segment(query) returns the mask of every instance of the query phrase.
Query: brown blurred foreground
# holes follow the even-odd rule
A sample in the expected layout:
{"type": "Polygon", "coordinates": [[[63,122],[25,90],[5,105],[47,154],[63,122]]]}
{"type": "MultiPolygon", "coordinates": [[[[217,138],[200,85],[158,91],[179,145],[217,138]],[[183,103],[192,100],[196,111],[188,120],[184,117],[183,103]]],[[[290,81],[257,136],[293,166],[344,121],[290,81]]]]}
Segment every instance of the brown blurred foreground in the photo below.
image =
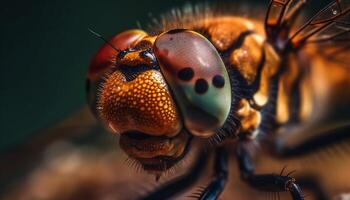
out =
{"type": "MultiPolygon", "coordinates": [[[[3,193],[3,199],[14,200],[57,200],[96,199],[100,200],[119,199],[134,199],[153,190],[166,181],[185,172],[189,167],[194,156],[190,154],[174,171],[160,178],[159,182],[155,182],[155,177],[139,170],[136,164],[126,162],[126,156],[118,146],[118,137],[104,133],[96,133],[100,138],[86,138],[77,142],[67,133],[65,137],[54,140],[45,140],[50,142],[35,152],[30,152],[24,148],[20,154],[29,161],[23,162],[23,166],[13,166],[16,171],[4,171],[0,173],[14,173],[28,167],[26,172],[14,178],[3,193]],[[31,159],[36,162],[27,166],[31,159]]],[[[304,175],[311,175],[319,179],[319,183],[325,188],[328,194],[332,197],[345,193],[350,193],[350,142],[345,142],[335,148],[328,148],[315,154],[295,159],[283,160],[273,159],[267,155],[262,155],[257,158],[257,172],[266,173],[279,173],[285,165],[287,171],[297,170],[292,177],[298,177],[304,175]]],[[[233,153],[230,160],[230,172],[229,181],[220,199],[273,199],[274,195],[254,190],[240,180],[233,153]]],[[[208,164],[202,178],[191,188],[173,199],[187,199],[194,192],[198,186],[205,186],[208,182],[211,172],[211,164],[208,164]]],[[[291,199],[287,193],[280,193],[281,199],[291,199]]],[[[306,195],[311,194],[307,199],[313,199],[310,191],[305,191],[306,195]]],[[[11,160],[7,163],[21,163],[11,160]]],[[[47,138],[56,138],[54,134],[47,138]]]]}

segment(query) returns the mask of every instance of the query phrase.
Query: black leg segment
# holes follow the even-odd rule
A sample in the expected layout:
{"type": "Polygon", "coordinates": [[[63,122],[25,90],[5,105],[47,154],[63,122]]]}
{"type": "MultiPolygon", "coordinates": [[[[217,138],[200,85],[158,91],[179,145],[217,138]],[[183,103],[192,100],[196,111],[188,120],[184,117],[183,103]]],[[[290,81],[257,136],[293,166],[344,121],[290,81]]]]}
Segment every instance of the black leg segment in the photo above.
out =
{"type": "Polygon", "coordinates": [[[257,189],[262,191],[273,192],[290,192],[291,196],[292,196],[293,200],[304,200],[302,192],[300,188],[296,183],[295,179],[288,176],[289,175],[285,176],[281,174],[254,174],[254,168],[253,163],[251,157],[244,144],[240,144],[237,148],[237,156],[239,168],[241,172],[241,176],[243,180],[245,180],[248,184],[257,189]]]}
{"type": "Polygon", "coordinates": [[[318,181],[317,177],[311,176],[305,176],[301,177],[297,177],[298,183],[303,189],[307,189],[313,193],[314,199],[321,200],[328,200],[330,199],[321,186],[319,181],[318,181]]]}
{"type": "Polygon", "coordinates": [[[216,151],[214,163],[214,174],[209,184],[204,190],[198,199],[203,200],[213,200],[217,199],[223,190],[227,181],[228,173],[228,156],[227,151],[223,148],[219,147],[216,151]]]}

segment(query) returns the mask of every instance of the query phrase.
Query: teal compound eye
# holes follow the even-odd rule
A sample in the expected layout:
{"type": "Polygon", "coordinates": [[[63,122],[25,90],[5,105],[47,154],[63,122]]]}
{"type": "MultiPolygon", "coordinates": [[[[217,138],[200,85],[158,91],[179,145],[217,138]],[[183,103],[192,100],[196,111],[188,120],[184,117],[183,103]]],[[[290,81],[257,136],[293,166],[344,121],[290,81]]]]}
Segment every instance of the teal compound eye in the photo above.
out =
{"type": "Polygon", "coordinates": [[[209,137],[215,134],[219,128],[223,125],[227,118],[231,107],[231,87],[227,70],[219,54],[214,46],[205,37],[198,33],[193,31],[182,29],[176,29],[161,34],[157,38],[154,44],[153,50],[160,66],[161,71],[165,79],[169,85],[174,95],[175,100],[180,108],[185,126],[190,133],[196,136],[203,137],[209,137]]]}

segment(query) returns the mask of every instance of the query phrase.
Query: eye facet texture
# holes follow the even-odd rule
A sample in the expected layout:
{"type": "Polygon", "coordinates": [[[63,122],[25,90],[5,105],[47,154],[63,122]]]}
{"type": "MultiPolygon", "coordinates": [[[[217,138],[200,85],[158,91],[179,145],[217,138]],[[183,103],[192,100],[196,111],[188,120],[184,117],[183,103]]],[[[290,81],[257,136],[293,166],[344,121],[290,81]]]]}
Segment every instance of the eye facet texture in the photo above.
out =
{"type": "Polygon", "coordinates": [[[113,67],[115,67],[116,57],[119,52],[115,49],[124,50],[131,47],[140,40],[148,34],[141,30],[129,30],[118,34],[114,36],[109,40],[109,44],[106,43],[102,45],[93,58],[90,63],[87,74],[87,82],[86,80],[87,88],[87,98],[89,106],[92,111],[96,116],[97,113],[96,107],[97,105],[97,96],[101,83],[105,77],[106,73],[110,72],[113,67]],[[112,48],[115,47],[116,49],[112,48]]]}
{"type": "Polygon", "coordinates": [[[227,71],[221,58],[215,47],[203,36],[193,31],[179,29],[166,32],[157,37],[154,46],[154,52],[156,56],[163,74],[171,89],[183,115],[185,127],[194,135],[202,137],[208,137],[216,133],[214,132],[223,125],[229,113],[231,104],[231,88],[227,71]]]}

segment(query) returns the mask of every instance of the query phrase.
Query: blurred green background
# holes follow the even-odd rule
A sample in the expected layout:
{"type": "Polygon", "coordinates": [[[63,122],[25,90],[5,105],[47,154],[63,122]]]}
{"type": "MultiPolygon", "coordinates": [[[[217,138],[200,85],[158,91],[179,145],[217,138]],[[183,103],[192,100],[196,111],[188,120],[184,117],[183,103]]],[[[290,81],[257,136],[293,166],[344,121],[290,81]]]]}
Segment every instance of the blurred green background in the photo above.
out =
{"type": "Polygon", "coordinates": [[[137,28],[137,21],[147,24],[149,12],[156,16],[174,7],[184,5],[186,1],[181,0],[153,1],[128,0],[124,1],[117,0],[97,1],[61,1],[55,0],[47,1],[41,0],[31,1],[8,1],[0,6],[1,29],[0,34],[0,69],[1,93],[0,97],[1,115],[0,151],[4,151],[29,139],[38,130],[48,127],[81,107],[85,102],[85,74],[90,60],[102,42],[90,34],[87,29],[92,28],[108,37],[121,31],[132,28],[137,28]]]}
{"type": "MultiPolygon", "coordinates": [[[[90,60],[102,42],[91,35],[86,29],[91,28],[109,37],[123,30],[137,27],[137,21],[144,25],[149,19],[149,12],[156,16],[175,7],[180,7],[189,1],[183,0],[150,1],[130,0],[121,1],[117,0],[97,1],[60,1],[56,0],[46,1],[42,0],[30,1],[12,0],[1,4],[0,11],[1,28],[0,35],[0,47],[1,93],[0,97],[1,117],[0,153],[31,138],[35,132],[43,128],[48,127],[81,107],[85,102],[85,74],[90,60]]],[[[265,5],[269,0],[255,0],[265,5]]],[[[230,2],[247,2],[232,0],[230,2]]],[[[195,4],[201,1],[190,1],[195,4]]]]}

